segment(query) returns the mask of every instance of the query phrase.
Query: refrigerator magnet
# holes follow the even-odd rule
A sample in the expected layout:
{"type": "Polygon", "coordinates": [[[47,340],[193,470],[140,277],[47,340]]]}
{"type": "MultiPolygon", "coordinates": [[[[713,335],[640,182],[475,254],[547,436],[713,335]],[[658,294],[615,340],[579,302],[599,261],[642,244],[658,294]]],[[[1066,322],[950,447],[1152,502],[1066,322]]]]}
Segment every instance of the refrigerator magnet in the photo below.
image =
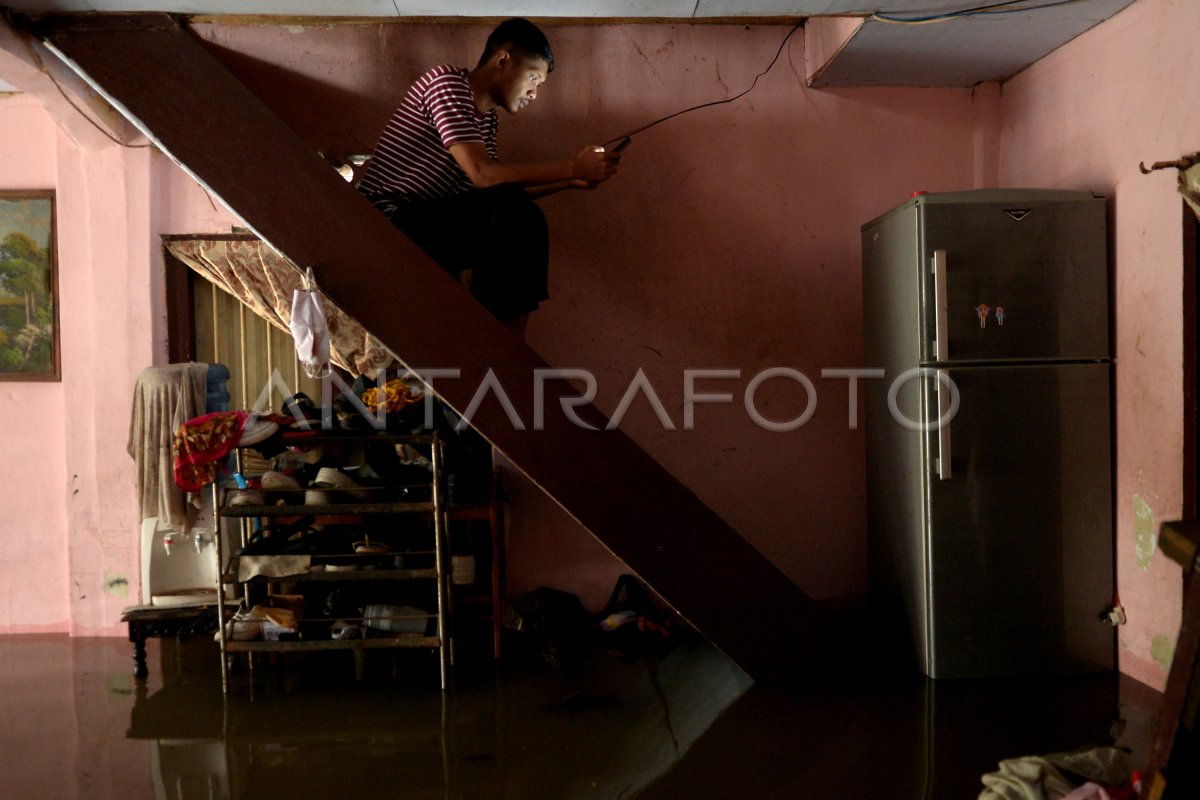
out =
{"type": "Polygon", "coordinates": [[[979,319],[981,328],[985,328],[988,316],[991,311],[991,307],[985,303],[976,306],[974,309],[979,319]]]}

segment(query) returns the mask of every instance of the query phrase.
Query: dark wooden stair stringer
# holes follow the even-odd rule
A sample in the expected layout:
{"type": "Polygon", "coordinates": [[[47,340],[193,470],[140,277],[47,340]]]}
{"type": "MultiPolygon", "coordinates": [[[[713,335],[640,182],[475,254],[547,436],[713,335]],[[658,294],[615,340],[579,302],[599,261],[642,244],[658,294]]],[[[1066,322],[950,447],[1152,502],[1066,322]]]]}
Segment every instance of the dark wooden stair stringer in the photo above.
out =
{"type": "Polygon", "coordinates": [[[458,368],[462,377],[434,379],[436,393],[460,413],[467,407],[488,370],[492,370],[529,429],[517,430],[492,397],[472,417],[472,424],[499,450],[719,648],[757,680],[838,674],[850,668],[846,639],[818,605],[622,431],[590,431],[573,425],[560,410],[557,396],[575,396],[569,385],[547,382],[544,430],[531,430],[535,371],[550,367],[477,304],[470,295],[362,198],[307,144],[170,16],[159,14],[46,17],[17,23],[42,39],[161,148],[265,240],[297,264],[313,267],[320,288],[414,369],[458,368]]]}

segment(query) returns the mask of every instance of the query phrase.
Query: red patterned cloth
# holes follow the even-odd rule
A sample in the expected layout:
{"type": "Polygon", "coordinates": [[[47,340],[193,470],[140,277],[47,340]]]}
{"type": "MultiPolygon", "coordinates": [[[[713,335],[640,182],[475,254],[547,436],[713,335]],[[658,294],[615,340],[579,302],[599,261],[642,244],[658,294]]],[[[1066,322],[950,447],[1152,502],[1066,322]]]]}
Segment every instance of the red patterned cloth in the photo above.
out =
{"type": "Polygon", "coordinates": [[[238,442],[249,415],[243,411],[211,413],[194,418],[182,424],[175,435],[173,446],[175,483],[182,489],[189,491],[199,491],[214,480],[221,463],[238,442]]]}

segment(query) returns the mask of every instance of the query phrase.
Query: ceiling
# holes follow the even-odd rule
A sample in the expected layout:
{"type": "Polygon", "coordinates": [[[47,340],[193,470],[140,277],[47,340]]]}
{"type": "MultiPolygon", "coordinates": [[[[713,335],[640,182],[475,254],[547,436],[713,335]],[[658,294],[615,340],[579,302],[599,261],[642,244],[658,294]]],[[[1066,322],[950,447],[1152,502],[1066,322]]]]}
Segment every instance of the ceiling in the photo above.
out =
{"type": "MultiPolygon", "coordinates": [[[[10,0],[2,4],[15,9],[77,13],[92,11],[116,12],[159,11],[187,14],[346,17],[503,17],[517,15],[528,17],[650,19],[842,15],[863,15],[878,11],[903,16],[928,15],[982,5],[1001,0],[653,0],[467,0],[314,0],[10,0]]],[[[1054,16],[1077,14],[1080,9],[1092,4],[1092,0],[1081,1],[1036,13],[1054,16]]],[[[1042,5],[1055,0],[1022,0],[1014,5],[1042,5]]]]}
{"type": "MultiPolygon", "coordinates": [[[[818,87],[853,86],[973,86],[979,82],[1005,80],[1054,50],[1130,5],[1135,0],[1085,0],[1026,12],[981,14],[957,18],[940,24],[893,25],[869,17],[812,84],[818,87]]],[[[905,4],[911,7],[966,8],[989,0],[942,2],[916,0],[905,4]]],[[[1011,7],[1044,5],[1055,0],[1029,0],[1011,7]]],[[[928,12],[917,15],[904,13],[898,16],[931,16],[928,12]]],[[[896,0],[879,0],[890,5],[896,0]]]]}
{"type": "Polygon", "coordinates": [[[576,20],[661,21],[681,20],[783,21],[809,17],[860,15],[866,19],[812,82],[817,87],[879,86],[971,86],[979,82],[1006,79],[1053,50],[1131,4],[1134,0],[887,0],[603,0],[297,0],[0,0],[3,5],[27,13],[56,12],[68,13],[156,11],[203,16],[255,16],[293,19],[319,17],[322,21],[372,19],[505,17],[514,15],[568,22],[576,20]],[[1005,3],[991,12],[951,18],[936,24],[898,24],[866,17],[876,11],[886,16],[921,19],[999,2],[1005,3]]]}

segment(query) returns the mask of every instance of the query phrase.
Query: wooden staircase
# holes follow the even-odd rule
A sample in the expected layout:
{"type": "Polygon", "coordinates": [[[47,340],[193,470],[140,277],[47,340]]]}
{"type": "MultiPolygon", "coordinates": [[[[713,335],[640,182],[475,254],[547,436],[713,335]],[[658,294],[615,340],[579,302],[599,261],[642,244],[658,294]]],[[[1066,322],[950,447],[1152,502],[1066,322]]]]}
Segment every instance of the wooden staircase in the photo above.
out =
{"type": "MultiPolygon", "coordinates": [[[[461,413],[491,370],[529,426],[534,400],[534,372],[550,366],[496,321],[457,283],[398,231],[172,17],[160,14],[44,17],[14,23],[38,37],[144,132],[158,147],[231,209],[264,240],[299,265],[312,266],[321,289],[419,373],[432,368],[458,368],[461,377],[435,379],[436,392],[461,413]]],[[[576,396],[565,382],[546,382],[545,429],[516,429],[494,397],[481,405],[471,422],[490,442],[716,645],[757,680],[840,674],[849,669],[847,642],[817,604],[619,429],[592,431],[573,425],[559,410],[558,396],[576,396]]],[[[586,409],[590,418],[602,418],[596,409],[586,409]]]]}

